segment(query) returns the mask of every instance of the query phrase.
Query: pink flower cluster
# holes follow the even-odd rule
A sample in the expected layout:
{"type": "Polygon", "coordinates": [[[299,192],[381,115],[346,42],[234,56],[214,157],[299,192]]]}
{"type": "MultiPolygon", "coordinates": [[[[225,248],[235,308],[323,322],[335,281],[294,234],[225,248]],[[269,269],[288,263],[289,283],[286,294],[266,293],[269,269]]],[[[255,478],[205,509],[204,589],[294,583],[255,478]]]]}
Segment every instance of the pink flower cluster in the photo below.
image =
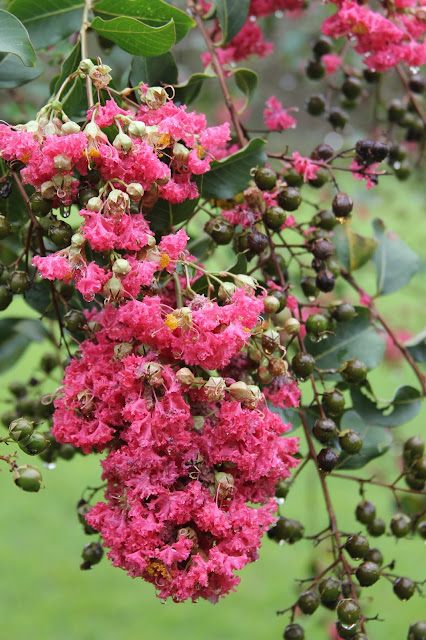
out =
{"type": "Polygon", "coordinates": [[[270,131],[280,131],[291,128],[295,128],[297,123],[295,119],[288,113],[289,109],[284,109],[281,102],[274,96],[271,96],[265,103],[265,108],[263,113],[264,117],[264,122],[270,131]]]}
{"type": "MultiPolygon", "coordinates": [[[[338,9],[336,13],[325,20],[322,27],[323,33],[334,38],[345,36],[356,41],[354,48],[359,54],[364,55],[364,63],[372,69],[382,71],[395,66],[400,62],[404,62],[409,66],[420,66],[426,63],[426,43],[424,39],[426,24],[422,16],[422,10],[418,15],[414,9],[418,2],[412,1],[395,3],[392,9],[387,9],[387,15],[383,15],[365,5],[349,0],[337,1],[338,9]],[[405,11],[407,6],[411,8],[410,12],[405,11]]],[[[423,6],[420,2],[419,9],[423,6]]]]}
{"type": "Polygon", "coordinates": [[[287,477],[297,462],[292,456],[297,450],[297,439],[278,437],[289,428],[278,416],[270,412],[261,397],[254,403],[235,400],[229,391],[234,379],[215,377],[198,380],[184,364],[202,364],[205,357],[209,367],[222,367],[236,355],[250,334],[243,334],[243,327],[254,326],[259,307],[254,298],[241,289],[224,307],[199,300],[190,327],[174,327],[170,314],[165,314],[158,297],[126,303],[116,310],[112,305],[89,317],[98,327],[94,338],[85,340],[80,347],[80,358],[72,361],[65,373],[62,395],[56,402],[53,433],[58,441],[80,446],[86,452],[107,447],[108,452],[103,464],[103,479],[107,481],[106,500],[95,505],[87,516],[88,523],[101,533],[113,564],[154,584],[160,598],[172,597],[175,601],[206,598],[214,602],[235,588],[241,579],[234,573],[256,558],[263,532],[274,521],[275,501],[271,498],[278,480],[287,477]],[[211,352],[211,338],[215,341],[211,352]]]}

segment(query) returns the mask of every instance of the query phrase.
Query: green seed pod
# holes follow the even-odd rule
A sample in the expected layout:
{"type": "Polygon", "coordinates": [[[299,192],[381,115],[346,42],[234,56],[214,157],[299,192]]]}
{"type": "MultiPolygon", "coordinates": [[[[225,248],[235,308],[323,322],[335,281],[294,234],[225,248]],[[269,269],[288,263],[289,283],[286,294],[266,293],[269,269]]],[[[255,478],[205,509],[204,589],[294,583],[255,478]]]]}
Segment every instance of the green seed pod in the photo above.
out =
{"type": "Polygon", "coordinates": [[[340,582],[336,579],[332,577],[326,577],[321,579],[318,585],[318,588],[322,604],[336,601],[339,596],[341,587],[340,582]]]}
{"type": "Polygon", "coordinates": [[[85,517],[90,510],[92,506],[84,500],[80,500],[77,506],[77,513],[78,519],[83,526],[85,534],[90,535],[97,533],[97,532],[92,526],[88,524],[85,517]]]}
{"type": "Polygon", "coordinates": [[[408,633],[407,640],[426,640],[426,621],[418,621],[412,624],[411,623],[408,633]]]}
{"type": "Polygon", "coordinates": [[[15,294],[19,294],[24,293],[29,290],[30,286],[30,280],[27,274],[23,271],[14,271],[9,275],[8,282],[10,290],[15,294]]]}
{"type": "Polygon", "coordinates": [[[360,559],[364,557],[369,549],[369,545],[368,540],[363,536],[354,534],[349,536],[348,537],[344,546],[349,555],[354,559],[360,559]]]}
{"type": "Polygon", "coordinates": [[[426,457],[421,457],[423,458],[418,458],[414,463],[412,467],[412,472],[415,476],[417,478],[420,480],[425,480],[426,478],[426,457]]]}
{"type": "Polygon", "coordinates": [[[315,422],[312,429],[314,437],[321,443],[325,443],[329,441],[337,435],[337,427],[335,423],[332,419],[328,418],[318,418],[315,422]]]}
{"type": "Polygon", "coordinates": [[[12,301],[13,297],[13,293],[12,292],[8,287],[4,285],[0,285],[0,311],[4,310],[9,306],[12,301]]]}
{"type": "Polygon", "coordinates": [[[385,523],[382,519],[375,517],[367,526],[367,530],[370,535],[374,537],[379,537],[384,534],[386,528],[386,524],[385,523]]]}
{"type": "Polygon", "coordinates": [[[322,449],[317,456],[317,463],[319,468],[322,472],[327,473],[331,472],[335,467],[338,461],[339,456],[337,452],[331,447],[327,447],[322,449]]]}
{"type": "Polygon", "coordinates": [[[364,557],[364,561],[369,561],[374,563],[378,566],[380,567],[383,563],[383,556],[380,550],[376,548],[372,548],[367,551],[367,552],[364,557]]]}
{"type": "Polygon", "coordinates": [[[270,314],[274,314],[278,312],[280,308],[280,302],[278,298],[276,296],[272,295],[268,295],[263,299],[265,313],[270,314]]]}
{"type": "Polygon", "coordinates": [[[322,403],[323,408],[327,416],[336,417],[340,416],[343,413],[345,405],[345,398],[343,393],[337,389],[334,389],[323,394],[322,403]]]}
{"type": "Polygon", "coordinates": [[[38,191],[32,194],[29,200],[29,205],[31,210],[35,216],[39,217],[43,217],[49,214],[52,209],[53,202],[49,199],[44,198],[38,191]]]}
{"type": "Polygon", "coordinates": [[[87,322],[85,315],[81,312],[76,310],[70,310],[64,317],[64,325],[69,331],[74,332],[81,331],[87,322]]]}
{"type": "Polygon", "coordinates": [[[311,615],[315,612],[318,607],[320,603],[320,599],[318,595],[315,591],[311,590],[307,590],[300,595],[298,599],[298,605],[302,612],[307,615],[311,615]]]}
{"type": "Polygon", "coordinates": [[[393,586],[393,590],[395,594],[401,600],[405,601],[410,599],[414,595],[415,591],[415,583],[411,579],[404,577],[398,577],[394,582],[393,586]]]}
{"type": "Polygon", "coordinates": [[[346,322],[352,320],[357,315],[355,309],[351,304],[347,303],[342,303],[335,307],[332,312],[332,316],[339,322],[346,322]]]}
{"type": "Polygon", "coordinates": [[[262,216],[262,219],[266,227],[272,230],[276,230],[280,229],[285,222],[287,217],[285,211],[281,207],[277,206],[272,206],[267,208],[262,216]]]}
{"type": "Polygon", "coordinates": [[[393,534],[397,538],[401,538],[406,536],[410,532],[411,526],[411,521],[409,517],[404,514],[400,513],[393,516],[390,524],[390,528],[393,534]]]}
{"type": "Polygon", "coordinates": [[[306,332],[311,336],[317,337],[324,333],[327,329],[328,325],[328,320],[323,314],[317,313],[311,315],[306,319],[305,326],[306,332]]]}
{"type": "Polygon", "coordinates": [[[5,238],[10,234],[12,230],[12,226],[5,216],[1,215],[0,216],[0,240],[5,238]]]}
{"type": "Polygon", "coordinates": [[[43,452],[50,446],[50,442],[46,437],[44,433],[37,432],[33,432],[24,443],[20,441],[19,445],[22,451],[23,451],[29,455],[37,455],[43,452]]]}
{"type": "Polygon", "coordinates": [[[314,225],[319,227],[327,231],[331,231],[335,227],[337,223],[336,217],[331,210],[322,210],[315,215],[312,221],[314,225]]]}
{"type": "Polygon", "coordinates": [[[92,542],[85,545],[82,552],[82,557],[84,562],[80,566],[81,569],[84,570],[90,569],[93,565],[98,564],[101,560],[104,554],[103,549],[99,542],[92,542]]]}
{"type": "Polygon", "coordinates": [[[283,517],[279,517],[276,523],[268,532],[268,537],[278,542],[283,541],[293,544],[301,539],[304,533],[304,527],[299,521],[289,518],[283,517]]]}
{"type": "Polygon", "coordinates": [[[255,172],[254,179],[257,187],[262,190],[271,190],[275,187],[277,179],[277,173],[268,167],[264,167],[259,169],[255,172]]]}
{"type": "Polygon", "coordinates": [[[9,434],[15,442],[22,443],[26,443],[33,432],[34,428],[32,422],[24,418],[19,418],[10,423],[9,430],[9,434]]]}
{"type": "Polygon", "coordinates": [[[348,625],[356,624],[360,620],[361,612],[360,608],[356,601],[350,598],[340,600],[337,609],[337,614],[339,619],[343,624],[348,625]]]}
{"type": "Polygon", "coordinates": [[[286,211],[294,211],[298,209],[302,201],[301,195],[295,188],[291,187],[285,187],[278,192],[277,202],[279,206],[286,211]]]}
{"type": "Polygon", "coordinates": [[[372,522],[375,518],[376,514],[376,506],[369,501],[363,501],[357,505],[355,515],[358,521],[364,524],[368,524],[372,522]]]}
{"type": "Polygon", "coordinates": [[[303,628],[297,623],[292,623],[286,627],[283,636],[284,640],[304,640],[305,637],[303,628]]]}
{"type": "Polygon", "coordinates": [[[307,299],[311,301],[318,297],[319,293],[319,289],[316,283],[316,279],[311,276],[308,276],[301,279],[301,287],[303,292],[307,299]]]}
{"type": "Polygon", "coordinates": [[[48,231],[48,236],[51,241],[59,248],[65,248],[69,246],[73,235],[73,231],[71,226],[67,223],[63,221],[59,221],[51,225],[48,231]]]}
{"type": "Polygon", "coordinates": [[[299,378],[306,378],[313,373],[315,366],[315,361],[314,357],[310,354],[303,352],[298,352],[293,358],[291,364],[292,369],[294,374],[299,378]]]}
{"type": "Polygon", "coordinates": [[[38,469],[34,467],[27,465],[22,465],[15,469],[13,476],[14,481],[16,485],[25,491],[32,492],[38,492],[42,485],[42,477],[38,469]]]}
{"type": "Polygon", "coordinates": [[[360,585],[363,587],[371,586],[380,579],[380,569],[375,563],[366,561],[362,563],[356,570],[356,576],[360,585]]]}
{"type": "Polygon", "coordinates": [[[364,362],[357,359],[352,359],[345,362],[343,367],[340,371],[341,376],[350,384],[359,384],[365,380],[367,375],[367,368],[364,362]]]}
{"type": "Polygon", "coordinates": [[[361,450],[363,446],[363,441],[362,437],[358,432],[348,429],[347,429],[339,434],[339,442],[341,447],[344,452],[349,454],[354,455],[358,454],[361,450]]]}

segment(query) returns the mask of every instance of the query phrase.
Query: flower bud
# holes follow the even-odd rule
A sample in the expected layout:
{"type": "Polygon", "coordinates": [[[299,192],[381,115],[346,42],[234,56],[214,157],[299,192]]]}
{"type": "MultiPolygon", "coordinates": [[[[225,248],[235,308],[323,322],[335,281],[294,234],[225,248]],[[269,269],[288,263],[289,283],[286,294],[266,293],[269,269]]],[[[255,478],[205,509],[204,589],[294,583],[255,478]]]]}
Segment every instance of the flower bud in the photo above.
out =
{"type": "Polygon", "coordinates": [[[204,426],[205,420],[206,419],[202,416],[200,415],[196,415],[192,417],[194,422],[193,429],[199,432],[201,432],[204,426]]]}
{"type": "Polygon", "coordinates": [[[194,374],[192,372],[189,368],[184,367],[184,368],[179,369],[176,373],[176,380],[181,384],[185,386],[189,386],[194,382],[195,378],[194,374]]]}
{"type": "Polygon", "coordinates": [[[269,295],[264,298],[264,305],[265,313],[269,314],[273,314],[277,313],[280,307],[280,302],[277,297],[273,295],[269,295]]]}
{"type": "Polygon", "coordinates": [[[232,297],[236,290],[236,288],[235,284],[228,282],[224,282],[219,286],[218,293],[218,297],[222,300],[228,300],[232,297]]]}
{"type": "Polygon", "coordinates": [[[254,290],[256,289],[256,284],[255,279],[251,277],[243,274],[238,274],[234,279],[235,285],[238,287],[247,287],[254,290]]]}
{"type": "Polygon", "coordinates": [[[97,197],[93,197],[88,200],[88,201],[85,206],[86,209],[90,211],[99,212],[103,206],[103,202],[101,198],[97,197]]]}
{"type": "Polygon", "coordinates": [[[113,78],[108,74],[111,69],[108,65],[101,64],[103,65],[94,65],[90,70],[88,74],[96,89],[105,89],[113,78]]]}
{"type": "Polygon", "coordinates": [[[232,495],[234,488],[234,477],[230,474],[225,472],[219,471],[221,472],[215,472],[215,486],[217,498],[220,500],[226,499],[232,495]]]}
{"type": "Polygon", "coordinates": [[[263,400],[263,395],[261,391],[258,386],[254,385],[247,385],[250,393],[250,397],[244,400],[243,403],[245,406],[251,409],[255,409],[259,403],[263,400]]]}
{"type": "Polygon", "coordinates": [[[177,142],[176,141],[173,147],[173,156],[175,160],[182,164],[186,163],[187,160],[190,152],[189,149],[182,144],[177,142]]]}
{"type": "Polygon", "coordinates": [[[113,189],[110,193],[107,200],[107,207],[109,212],[114,216],[118,216],[122,215],[129,206],[130,201],[129,197],[126,193],[122,191],[117,189],[113,189]]]}
{"type": "Polygon", "coordinates": [[[107,298],[117,299],[119,297],[123,287],[121,281],[117,277],[113,276],[106,282],[103,288],[103,295],[107,298]]]}
{"type": "Polygon", "coordinates": [[[95,66],[93,62],[88,58],[81,60],[78,69],[79,72],[85,75],[89,73],[93,68],[95,66]]]}
{"type": "Polygon", "coordinates": [[[71,170],[72,167],[70,158],[64,154],[59,154],[53,158],[54,166],[54,168],[58,171],[67,171],[71,170]]]}
{"type": "Polygon", "coordinates": [[[215,402],[222,401],[225,396],[226,385],[224,379],[218,376],[211,376],[205,384],[203,388],[210,402],[215,402]]]}
{"type": "Polygon", "coordinates": [[[127,135],[121,132],[115,137],[115,138],[112,144],[119,151],[123,151],[127,152],[128,151],[132,148],[133,144],[132,139],[127,135]]]}
{"type": "Polygon", "coordinates": [[[80,247],[84,245],[86,240],[83,234],[79,232],[77,232],[71,237],[71,241],[72,245],[76,247],[80,247]]]}
{"type": "Polygon", "coordinates": [[[35,467],[28,465],[23,465],[16,468],[13,474],[13,478],[16,485],[25,491],[32,492],[38,492],[42,485],[42,477],[40,471],[35,467]]]}
{"type": "Polygon", "coordinates": [[[163,367],[159,364],[154,362],[150,362],[144,365],[144,376],[146,380],[150,385],[154,387],[158,387],[162,385],[164,381],[163,382],[162,371],[163,367]]]}
{"type": "Polygon", "coordinates": [[[9,426],[9,434],[15,442],[26,442],[31,434],[33,433],[33,422],[31,422],[25,418],[19,418],[19,419],[12,421],[9,426]]]}
{"type": "Polygon", "coordinates": [[[128,195],[129,195],[131,199],[137,201],[141,199],[144,194],[144,190],[142,186],[138,183],[132,183],[127,186],[126,191],[128,195]]]}
{"type": "Polygon", "coordinates": [[[124,276],[131,271],[132,267],[131,266],[127,260],[122,258],[118,258],[115,262],[112,267],[112,270],[115,275],[120,276],[124,276]]]}
{"type": "Polygon", "coordinates": [[[36,133],[38,132],[40,127],[39,122],[35,121],[36,120],[31,120],[24,125],[25,131],[32,133],[36,133]]]}
{"type": "Polygon", "coordinates": [[[72,121],[67,121],[69,122],[64,122],[61,127],[61,130],[64,135],[76,134],[76,133],[80,132],[81,128],[80,127],[77,123],[72,121]]]}
{"type": "Polygon", "coordinates": [[[295,318],[288,318],[284,324],[284,328],[287,334],[290,335],[296,335],[299,333],[300,329],[300,322],[295,318]]]}
{"type": "Polygon", "coordinates": [[[129,124],[128,128],[128,132],[132,135],[139,138],[144,138],[142,137],[147,136],[147,129],[145,123],[144,123],[140,121],[133,121],[129,124]]]}
{"type": "Polygon", "coordinates": [[[241,402],[247,399],[250,399],[252,395],[249,389],[247,384],[241,381],[233,383],[228,387],[228,391],[230,395],[233,399],[241,402]]]}
{"type": "Polygon", "coordinates": [[[123,360],[126,357],[132,354],[133,350],[133,345],[129,343],[124,342],[114,346],[114,360],[119,361],[123,360]]]}

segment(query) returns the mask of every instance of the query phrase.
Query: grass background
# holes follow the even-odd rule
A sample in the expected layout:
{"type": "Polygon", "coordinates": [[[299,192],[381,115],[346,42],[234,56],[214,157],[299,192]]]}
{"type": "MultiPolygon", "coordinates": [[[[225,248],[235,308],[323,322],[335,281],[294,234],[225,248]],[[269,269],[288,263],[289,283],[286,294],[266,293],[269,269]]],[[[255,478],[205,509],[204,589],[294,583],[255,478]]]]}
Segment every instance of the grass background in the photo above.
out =
{"type": "MultiPolygon", "coordinates": [[[[55,469],[43,469],[45,488],[37,494],[27,494],[15,488],[4,467],[1,475],[0,584],[0,637],[16,640],[29,637],[36,640],[97,640],[165,638],[173,640],[250,640],[280,638],[289,618],[275,615],[276,610],[291,605],[301,590],[295,577],[308,577],[329,560],[326,545],[314,550],[311,540],[303,540],[294,545],[279,546],[265,538],[258,561],[241,571],[242,581],[237,591],[215,606],[205,602],[176,605],[171,602],[161,603],[155,596],[152,586],[126,576],[123,571],[111,567],[106,559],[91,571],[83,572],[79,569],[81,548],[92,538],[84,535],[76,517],[76,505],[85,487],[99,484],[99,457],[79,457],[70,462],[60,461],[55,469]]],[[[425,193],[422,185],[400,184],[388,181],[378,193],[361,191],[356,199],[355,230],[371,235],[371,218],[379,216],[425,259],[426,227],[420,224],[425,193]]],[[[417,595],[405,604],[394,597],[390,583],[383,579],[362,593],[362,602],[369,617],[379,614],[384,621],[369,624],[369,640],[397,640],[406,638],[409,623],[424,617],[425,601],[417,595]]],[[[308,535],[319,531],[327,525],[322,495],[313,468],[300,476],[281,509],[281,513],[302,520],[308,535]]],[[[426,286],[423,268],[405,289],[380,300],[380,307],[393,326],[416,332],[423,328],[426,286]]],[[[396,573],[420,580],[424,577],[425,546],[420,538],[396,541],[390,536],[371,541],[371,546],[379,546],[387,563],[397,556],[396,573]]],[[[357,483],[329,480],[341,530],[350,532],[362,530],[352,515],[359,499],[357,483]]],[[[402,365],[387,365],[370,377],[379,395],[387,398],[400,383],[416,384],[415,376],[402,365]]],[[[0,378],[1,400],[5,401],[7,381],[28,378],[43,351],[41,345],[32,345],[21,360],[0,378]]],[[[329,628],[336,614],[320,607],[313,617],[300,619],[305,628],[307,639],[326,640],[330,638],[329,628]]],[[[396,509],[391,492],[370,487],[366,496],[377,505],[378,515],[388,521],[396,509]]],[[[364,472],[366,477],[375,472],[381,477],[396,468],[400,448],[398,444],[377,464],[372,462],[364,472]]],[[[426,417],[424,409],[408,426],[393,431],[400,443],[406,434],[421,433],[426,417]]],[[[360,280],[369,293],[374,293],[374,273],[369,266],[360,271],[360,280]]],[[[15,301],[6,314],[10,316],[28,312],[22,301],[15,301]]],[[[19,461],[28,462],[22,454],[19,461]]]]}

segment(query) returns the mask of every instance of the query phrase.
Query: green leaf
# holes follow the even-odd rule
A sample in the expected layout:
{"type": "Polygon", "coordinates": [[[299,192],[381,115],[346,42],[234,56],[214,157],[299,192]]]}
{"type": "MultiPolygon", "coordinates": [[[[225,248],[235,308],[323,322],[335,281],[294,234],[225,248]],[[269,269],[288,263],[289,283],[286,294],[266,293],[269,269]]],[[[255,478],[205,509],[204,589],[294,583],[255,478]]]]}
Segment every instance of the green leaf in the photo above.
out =
{"type": "Polygon", "coordinates": [[[0,9],[0,52],[10,53],[19,57],[25,66],[33,67],[36,65],[37,57],[34,49],[29,38],[27,30],[18,18],[4,10],[0,9]]]}
{"type": "Polygon", "coordinates": [[[386,345],[386,340],[382,335],[378,334],[371,324],[369,310],[363,307],[357,307],[357,316],[350,321],[343,323],[338,323],[334,335],[330,335],[325,339],[317,343],[306,341],[306,348],[315,358],[317,367],[323,369],[338,368],[347,360],[356,358],[366,363],[367,369],[373,369],[380,363],[383,357],[386,345]]]}
{"type": "Polygon", "coordinates": [[[178,71],[173,55],[167,51],[164,55],[148,57],[144,56],[135,56],[132,61],[130,76],[130,80],[131,86],[135,86],[141,83],[146,83],[150,86],[171,85],[177,83],[178,71]]]}
{"type": "Polygon", "coordinates": [[[216,6],[217,14],[222,33],[222,39],[220,44],[224,44],[230,41],[242,28],[247,18],[250,4],[250,0],[238,0],[238,3],[234,0],[213,0],[216,6]]]}
{"type": "MultiPolygon", "coordinates": [[[[77,70],[78,67],[81,60],[81,45],[79,41],[73,48],[67,57],[63,62],[61,66],[60,74],[56,77],[52,93],[55,95],[67,77],[77,70]]],[[[62,96],[66,94],[69,90],[67,85],[62,96]]]]}
{"type": "Polygon", "coordinates": [[[184,83],[174,85],[175,91],[175,97],[174,102],[181,105],[184,104],[189,104],[197,98],[201,90],[202,85],[205,80],[208,80],[216,77],[216,74],[200,73],[195,73],[184,83]]]}
{"type": "Polygon", "coordinates": [[[298,411],[293,409],[284,409],[280,407],[275,407],[271,402],[267,401],[267,404],[270,411],[280,416],[281,419],[284,424],[291,424],[291,429],[286,432],[286,434],[290,433],[303,425],[301,417],[298,411]]]}
{"type": "MultiPolygon", "coordinates": [[[[141,21],[147,25],[153,27],[160,27],[168,23],[173,19],[176,35],[176,42],[179,42],[196,23],[188,14],[160,0],[102,0],[93,6],[94,13],[108,20],[119,17],[126,17],[135,19],[141,21]]],[[[150,55],[149,53],[142,53],[138,55],[150,55]]],[[[153,53],[152,55],[159,55],[159,53],[153,53]]]]}
{"type": "Polygon", "coordinates": [[[204,198],[225,199],[229,199],[244,190],[250,180],[250,172],[252,168],[258,165],[262,166],[266,163],[265,142],[259,138],[253,138],[244,148],[222,160],[218,161],[212,163],[210,171],[204,175],[202,186],[202,194],[204,198]]]}
{"type": "Polygon", "coordinates": [[[0,60],[0,89],[12,89],[27,84],[41,75],[44,71],[44,65],[39,61],[36,67],[24,67],[15,55],[8,54],[0,60]]]}
{"type": "Polygon", "coordinates": [[[0,374],[14,366],[29,345],[34,341],[41,342],[48,337],[48,333],[41,324],[41,323],[35,320],[29,320],[22,318],[8,318],[0,320],[0,374]]]}
{"type": "Polygon", "coordinates": [[[420,262],[418,256],[401,240],[391,232],[385,233],[385,226],[382,220],[376,218],[373,222],[374,233],[379,243],[373,261],[377,271],[377,292],[381,294],[388,294],[398,290],[406,285],[412,277],[419,270],[420,262]]]}
{"type": "Polygon", "coordinates": [[[84,0],[43,0],[43,3],[36,0],[14,0],[8,7],[9,11],[19,18],[24,25],[28,30],[30,37],[35,49],[46,48],[65,38],[74,32],[80,29],[84,4],[84,0]]]}
{"type": "MultiPolygon", "coordinates": [[[[61,95],[60,99],[62,106],[68,117],[72,119],[78,119],[84,115],[87,108],[86,85],[84,80],[79,77],[76,77],[67,83],[61,95]]],[[[76,71],[81,59],[81,48],[80,43],[77,43],[62,64],[60,74],[54,78],[51,85],[52,97],[56,95],[59,89],[66,78],[76,71]]]]}
{"type": "Polygon", "coordinates": [[[374,255],[378,245],[377,240],[359,235],[352,230],[349,221],[337,226],[334,230],[333,242],[337,250],[337,255],[344,268],[350,272],[360,268],[370,260],[374,255]]]}
{"type": "MultiPolygon", "coordinates": [[[[16,231],[28,221],[28,213],[22,196],[18,189],[14,180],[12,178],[11,183],[12,188],[8,198],[0,198],[0,213],[5,216],[12,225],[13,229],[16,231]]],[[[29,196],[35,190],[29,186],[25,186],[25,190],[29,196]]],[[[2,160],[1,162],[1,174],[3,174],[4,165],[2,160]]]]}
{"type": "Polygon", "coordinates": [[[248,264],[246,255],[243,253],[239,253],[235,262],[232,266],[225,270],[229,272],[236,275],[241,274],[245,275],[247,272],[247,264],[248,264]]]}
{"type": "Polygon", "coordinates": [[[420,362],[426,362],[426,328],[421,332],[405,343],[405,346],[415,361],[420,362]]]}
{"type": "Polygon", "coordinates": [[[389,448],[393,441],[391,433],[385,428],[367,424],[356,411],[350,410],[343,415],[341,422],[341,430],[348,429],[352,429],[359,433],[363,439],[363,446],[360,453],[355,455],[348,455],[344,453],[341,454],[336,470],[345,469],[358,469],[363,467],[371,460],[384,454],[389,448]]]}
{"type": "Polygon", "coordinates": [[[365,422],[372,425],[377,425],[387,427],[396,427],[405,424],[414,418],[420,410],[421,406],[421,394],[416,388],[404,385],[397,388],[393,398],[386,403],[384,408],[379,409],[376,402],[372,401],[361,389],[351,388],[351,395],[353,407],[365,422]]]}
{"type": "Polygon", "coordinates": [[[167,52],[172,47],[175,42],[175,29],[173,21],[171,21],[165,25],[160,27],[152,27],[143,23],[136,19],[127,17],[121,17],[106,21],[96,17],[91,24],[91,28],[95,30],[100,35],[116,43],[125,51],[134,55],[141,56],[157,56],[167,52]]]}
{"type": "Polygon", "coordinates": [[[180,204],[173,205],[169,202],[161,199],[157,201],[155,205],[145,216],[149,223],[151,229],[155,232],[164,231],[170,229],[173,225],[177,225],[185,221],[193,212],[199,201],[199,197],[192,200],[187,200],[180,204]]]}
{"type": "Polygon", "coordinates": [[[238,113],[240,114],[244,112],[250,103],[258,84],[258,75],[253,71],[249,69],[244,68],[236,69],[233,75],[237,86],[242,92],[246,96],[246,101],[242,109],[240,109],[238,113]]]}

